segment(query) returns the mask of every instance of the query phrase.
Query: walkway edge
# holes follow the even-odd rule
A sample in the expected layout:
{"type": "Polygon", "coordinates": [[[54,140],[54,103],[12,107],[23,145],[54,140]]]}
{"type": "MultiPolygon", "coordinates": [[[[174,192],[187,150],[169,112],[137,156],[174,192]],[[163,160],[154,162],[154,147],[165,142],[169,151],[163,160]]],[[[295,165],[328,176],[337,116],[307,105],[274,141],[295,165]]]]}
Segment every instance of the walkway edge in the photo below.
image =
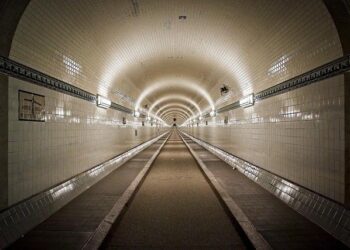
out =
{"type": "Polygon", "coordinates": [[[237,204],[220,184],[212,173],[198,156],[197,154],[190,146],[183,137],[180,131],[180,136],[188,149],[197,162],[218,193],[219,194],[231,213],[239,224],[250,241],[255,249],[273,249],[270,245],[265,239],[258,231],[242,210],[241,210],[237,204]]]}
{"type": "Polygon", "coordinates": [[[99,225],[93,234],[85,244],[82,249],[89,250],[94,250],[99,248],[102,244],[113,224],[120,215],[127,204],[130,200],[140,184],[147,174],[151,166],[157,157],[170,136],[170,133],[158,149],[153,155],[152,157],[146,164],[137,176],[114,205],[110,211],[105,217],[99,225]]]}

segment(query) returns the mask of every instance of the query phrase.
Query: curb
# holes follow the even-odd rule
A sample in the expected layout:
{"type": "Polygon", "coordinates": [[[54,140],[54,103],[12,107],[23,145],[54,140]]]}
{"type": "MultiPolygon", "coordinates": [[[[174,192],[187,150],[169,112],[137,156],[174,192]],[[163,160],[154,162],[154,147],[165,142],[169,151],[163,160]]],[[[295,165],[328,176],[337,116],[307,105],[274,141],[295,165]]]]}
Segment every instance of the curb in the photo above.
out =
{"type": "Polygon", "coordinates": [[[220,184],[212,173],[198,156],[196,152],[192,149],[183,137],[180,131],[180,136],[188,149],[197,162],[200,167],[204,173],[218,193],[232,215],[238,223],[255,249],[272,249],[271,245],[266,241],[264,237],[260,234],[252,223],[245,214],[239,207],[237,204],[220,184]]]}
{"type": "Polygon", "coordinates": [[[170,137],[170,133],[158,149],[153,155],[152,157],[146,164],[137,176],[132,182],[123,194],[114,205],[110,211],[105,217],[99,225],[93,234],[88,240],[85,244],[82,249],[89,250],[94,250],[99,248],[108,234],[113,224],[122,213],[127,204],[131,199],[136,192],[138,187],[142,181],[146,176],[151,167],[151,166],[170,137]]]}

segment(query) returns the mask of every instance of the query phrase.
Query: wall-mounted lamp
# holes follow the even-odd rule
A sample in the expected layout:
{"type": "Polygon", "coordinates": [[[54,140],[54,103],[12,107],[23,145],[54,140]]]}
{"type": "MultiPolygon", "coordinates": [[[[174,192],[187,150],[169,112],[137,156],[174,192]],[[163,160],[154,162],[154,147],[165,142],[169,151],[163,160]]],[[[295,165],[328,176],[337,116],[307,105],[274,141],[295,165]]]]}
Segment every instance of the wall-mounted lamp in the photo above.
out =
{"type": "Polygon", "coordinates": [[[240,106],[245,108],[250,106],[254,105],[254,94],[249,94],[251,95],[246,96],[239,101],[240,106]]]}
{"type": "Polygon", "coordinates": [[[106,109],[110,107],[111,105],[111,101],[108,99],[99,95],[97,95],[97,100],[96,105],[99,107],[106,109]]]}
{"type": "Polygon", "coordinates": [[[134,112],[134,117],[139,118],[140,116],[140,112],[136,110],[134,112]]]}
{"type": "Polygon", "coordinates": [[[211,117],[215,117],[216,116],[216,112],[217,111],[213,110],[209,113],[211,117]]]}
{"type": "Polygon", "coordinates": [[[229,92],[229,87],[227,85],[223,85],[220,89],[220,93],[222,97],[223,96],[229,92]]]}

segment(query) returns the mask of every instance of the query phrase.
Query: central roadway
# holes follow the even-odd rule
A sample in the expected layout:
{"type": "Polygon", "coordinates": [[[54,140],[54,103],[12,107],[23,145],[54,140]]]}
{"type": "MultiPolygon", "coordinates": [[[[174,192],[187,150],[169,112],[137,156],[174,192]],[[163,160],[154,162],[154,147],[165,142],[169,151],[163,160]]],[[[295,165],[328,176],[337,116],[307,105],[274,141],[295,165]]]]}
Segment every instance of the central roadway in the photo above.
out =
{"type": "Polygon", "coordinates": [[[152,168],[129,206],[121,218],[113,227],[101,248],[107,249],[116,248],[138,248],[142,249],[149,248],[172,248],[181,249],[185,248],[216,249],[243,249],[245,245],[230,218],[225,211],[217,197],[200,170],[192,156],[174,129],[172,134],[154,163],[152,168]]]}

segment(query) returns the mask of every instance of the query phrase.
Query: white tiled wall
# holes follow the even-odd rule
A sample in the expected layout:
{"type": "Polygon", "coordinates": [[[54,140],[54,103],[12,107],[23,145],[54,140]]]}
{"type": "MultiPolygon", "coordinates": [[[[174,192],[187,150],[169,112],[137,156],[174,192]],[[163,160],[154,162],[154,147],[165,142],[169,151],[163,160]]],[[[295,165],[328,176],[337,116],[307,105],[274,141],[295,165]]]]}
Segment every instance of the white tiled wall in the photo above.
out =
{"type": "Polygon", "coordinates": [[[17,202],[74,176],[157,135],[163,130],[148,125],[135,127],[131,125],[135,118],[127,115],[127,126],[120,124],[125,114],[114,110],[98,108],[95,104],[51,90],[30,84],[10,77],[9,92],[9,173],[9,205],[17,202]],[[18,121],[18,90],[24,90],[45,96],[46,106],[46,122],[18,121]],[[135,129],[139,131],[135,137],[135,129]]]}
{"type": "Polygon", "coordinates": [[[205,126],[205,121],[198,127],[186,129],[191,134],[271,172],[337,201],[344,202],[345,173],[344,154],[344,76],[338,76],[327,80],[258,102],[254,106],[245,109],[241,108],[220,115],[215,118],[209,119],[209,125],[205,126]],[[229,125],[224,125],[224,115],[229,115],[229,125]]]}
{"type": "MultiPolygon", "coordinates": [[[[226,83],[232,91],[232,96],[225,101],[229,103],[248,93],[260,91],[341,56],[342,50],[336,28],[322,0],[273,1],[269,0],[221,1],[206,0],[198,1],[179,0],[175,1],[157,0],[139,1],[139,13],[135,15],[131,1],[102,1],[90,0],[62,1],[36,0],[29,4],[18,26],[13,40],[10,58],[89,91],[104,95],[115,101],[121,101],[114,93],[118,90],[136,99],[142,91],[153,84],[161,84],[168,87],[159,91],[152,91],[151,101],[168,94],[178,94],[185,95],[196,101],[200,101],[199,92],[178,87],[176,83],[197,84],[196,89],[202,88],[215,100],[220,96],[219,87],[226,83]],[[179,21],[178,15],[188,15],[186,22],[179,21]]],[[[343,201],[344,188],[343,174],[344,170],[343,153],[344,135],[343,80],[341,76],[326,81],[263,101],[248,109],[240,109],[230,112],[230,126],[215,127],[211,126],[195,129],[192,133],[202,138],[266,169],[336,200],[343,201]]],[[[93,105],[77,99],[27,85],[22,86],[52,96],[48,103],[52,118],[43,124],[19,122],[15,119],[17,89],[21,83],[11,78],[10,90],[11,102],[10,137],[17,139],[17,143],[10,142],[10,161],[10,201],[14,202],[56,182],[110,157],[137,142],[133,140],[133,129],[105,124],[114,119],[120,119],[115,111],[99,110],[93,105]],[[39,131],[40,136],[24,134],[24,130],[39,131]],[[42,143],[41,150],[34,150],[34,141],[42,143]],[[46,174],[44,162],[54,163],[46,174]],[[41,187],[30,187],[41,174],[38,182],[41,187]],[[75,115],[61,117],[61,110],[75,115]],[[74,129],[66,136],[67,127],[74,129]],[[65,167],[73,161],[72,168],[65,167]],[[78,117],[81,123],[73,123],[78,117]],[[12,150],[23,153],[15,155],[12,150]],[[66,154],[70,160],[63,159],[66,154]]],[[[151,136],[151,129],[143,129],[138,138],[151,136]]],[[[199,107],[204,109],[209,105],[203,97],[199,107]]],[[[219,121],[224,119],[220,116],[215,119],[219,121]]]]}
{"type": "Polygon", "coordinates": [[[262,90],[341,56],[342,50],[336,28],[322,0],[246,0],[242,1],[224,0],[156,0],[138,1],[139,13],[135,16],[132,1],[128,0],[102,1],[94,0],[38,0],[30,2],[19,24],[14,38],[10,58],[94,93],[109,95],[112,100],[119,101],[114,92],[119,90],[136,99],[145,88],[158,84],[170,86],[160,91],[151,91],[149,104],[164,95],[178,93],[189,96],[196,101],[200,101],[202,97],[201,108],[206,108],[209,104],[197,91],[190,90],[178,83],[198,85],[196,89],[203,88],[215,100],[220,94],[219,89],[225,83],[233,92],[233,100],[250,93],[262,90]],[[187,19],[183,22],[178,19],[178,15],[186,15],[187,19]]]}

